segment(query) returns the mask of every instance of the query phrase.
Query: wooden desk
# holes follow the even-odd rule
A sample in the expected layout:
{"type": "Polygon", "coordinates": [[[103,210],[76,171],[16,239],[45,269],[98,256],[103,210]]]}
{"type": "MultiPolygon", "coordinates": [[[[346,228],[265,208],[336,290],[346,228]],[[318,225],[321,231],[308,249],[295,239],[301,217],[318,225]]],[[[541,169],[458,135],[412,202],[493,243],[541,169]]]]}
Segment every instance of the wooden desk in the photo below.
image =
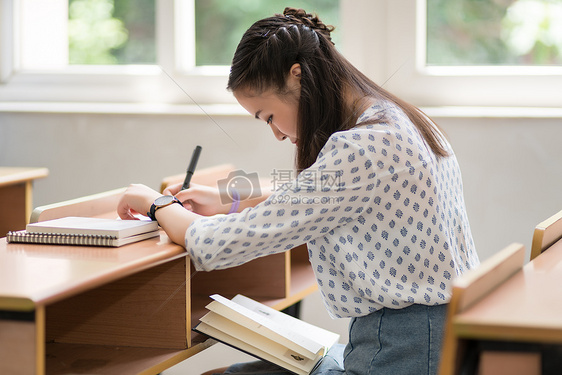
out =
{"type": "Polygon", "coordinates": [[[184,249],[171,243],[163,233],[160,237],[116,249],[83,247],[6,244],[5,238],[0,240],[0,319],[0,373],[10,374],[123,373],[137,373],[156,367],[162,362],[171,361],[178,362],[187,356],[190,326],[186,325],[189,305],[189,262],[184,249]]]}
{"type": "Polygon", "coordinates": [[[461,367],[468,373],[478,368],[486,374],[533,374],[537,373],[548,374],[559,374],[562,363],[562,281],[562,239],[553,245],[510,278],[482,299],[453,318],[453,326],[465,349],[461,367]]]}
{"type": "Polygon", "coordinates": [[[49,169],[43,168],[5,167],[0,167],[0,207],[2,207],[2,213],[0,216],[0,237],[3,237],[9,230],[19,230],[24,229],[30,217],[32,208],[32,186],[33,180],[46,177],[49,169]]]}
{"type": "Polygon", "coordinates": [[[467,338],[529,342],[552,343],[562,344],[562,241],[558,241],[545,252],[527,264],[516,274],[473,306],[457,316],[454,321],[455,329],[460,336],[467,338]]]}
{"type": "MultiPolygon", "coordinates": [[[[162,232],[160,237],[115,249],[86,247],[7,244],[4,237],[0,242],[0,374],[64,374],[87,373],[122,374],[156,374],[209,347],[214,342],[199,335],[191,337],[191,328],[205,312],[204,307],[211,300],[202,291],[210,289],[204,281],[213,273],[195,273],[183,248],[170,242],[162,232]]],[[[312,272],[304,264],[299,267],[293,264],[291,290],[287,298],[258,298],[263,302],[278,309],[286,308],[316,289],[312,272]]],[[[226,296],[237,282],[219,277],[215,281],[224,284],[226,296]]],[[[220,284],[214,291],[221,292],[220,284]]]]}
{"type": "Polygon", "coordinates": [[[113,374],[156,374],[209,347],[214,341],[192,333],[191,329],[205,312],[204,306],[210,301],[209,295],[216,292],[230,298],[237,293],[245,294],[280,310],[290,306],[315,290],[317,286],[307,256],[306,248],[294,249],[288,252],[258,259],[241,266],[227,270],[196,273],[184,249],[170,241],[163,231],[160,237],[117,248],[16,244],[7,244],[5,238],[0,239],[0,374],[76,374],[80,373],[113,374]]]}

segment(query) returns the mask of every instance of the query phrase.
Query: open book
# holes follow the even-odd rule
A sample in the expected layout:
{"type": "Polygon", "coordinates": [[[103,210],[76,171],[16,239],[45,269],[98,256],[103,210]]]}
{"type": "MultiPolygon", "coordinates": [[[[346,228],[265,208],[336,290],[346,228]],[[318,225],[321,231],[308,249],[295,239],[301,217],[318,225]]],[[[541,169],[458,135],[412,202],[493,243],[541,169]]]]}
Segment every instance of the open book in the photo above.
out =
{"type": "Polygon", "coordinates": [[[79,217],[66,217],[57,219],[28,224],[26,230],[7,232],[7,242],[45,244],[70,245],[105,246],[116,247],[154,237],[159,235],[158,226],[156,221],[131,220],[79,217]]]}
{"type": "Polygon", "coordinates": [[[318,364],[332,345],[338,342],[339,335],[310,324],[241,295],[237,295],[231,300],[215,294],[210,297],[214,300],[205,307],[211,311],[201,318],[199,323],[193,330],[204,334],[256,357],[276,364],[294,373],[305,375],[310,373],[318,364]]]}

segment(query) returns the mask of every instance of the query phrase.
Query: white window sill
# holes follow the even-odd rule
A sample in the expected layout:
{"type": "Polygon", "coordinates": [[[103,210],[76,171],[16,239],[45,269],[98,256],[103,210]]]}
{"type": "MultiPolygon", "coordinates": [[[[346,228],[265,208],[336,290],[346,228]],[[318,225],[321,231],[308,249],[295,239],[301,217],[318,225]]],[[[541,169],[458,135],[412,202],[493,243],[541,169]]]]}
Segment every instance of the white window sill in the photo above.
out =
{"type": "Polygon", "coordinates": [[[442,107],[423,107],[421,108],[428,116],[436,118],[562,118],[562,108],[538,107],[484,107],[468,106],[464,107],[454,106],[446,106],[442,107]]]}
{"type": "MultiPolygon", "coordinates": [[[[132,115],[161,115],[214,116],[219,115],[230,116],[249,115],[242,107],[236,104],[186,105],[179,105],[159,103],[85,103],[63,102],[0,102],[0,113],[20,113],[85,114],[132,115]]],[[[465,107],[455,106],[445,107],[424,107],[420,108],[429,116],[435,118],[562,118],[562,108],[514,107],[481,107],[469,106],[465,107]]]]}
{"type": "Polygon", "coordinates": [[[79,103],[69,102],[65,103],[59,102],[0,102],[0,113],[40,113],[63,114],[97,114],[120,115],[187,115],[191,116],[200,115],[204,116],[209,115],[247,115],[247,112],[240,106],[236,104],[196,105],[179,105],[159,103],[79,103]]]}

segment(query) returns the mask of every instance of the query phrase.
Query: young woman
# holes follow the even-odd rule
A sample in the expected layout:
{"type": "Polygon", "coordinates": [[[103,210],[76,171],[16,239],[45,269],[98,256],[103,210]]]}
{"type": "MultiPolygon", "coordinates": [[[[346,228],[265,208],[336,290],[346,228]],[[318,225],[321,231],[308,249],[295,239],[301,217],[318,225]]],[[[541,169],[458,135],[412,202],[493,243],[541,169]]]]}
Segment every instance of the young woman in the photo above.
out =
{"type": "MultiPolygon", "coordinates": [[[[330,37],[331,28],[303,10],[288,8],[282,14],[258,21],[244,34],[234,56],[228,86],[238,101],[251,115],[267,124],[280,141],[287,139],[295,144],[298,175],[294,181],[255,206],[227,215],[220,210],[218,190],[195,186],[181,192],[178,185],[165,192],[186,204],[187,210],[179,204],[171,204],[156,210],[154,216],[173,241],[185,246],[198,269],[211,270],[236,266],[258,257],[285,251],[307,242],[309,255],[326,308],[332,317],[351,317],[348,343],[344,350],[336,348],[314,374],[433,374],[437,371],[446,305],[450,298],[452,279],[478,264],[464,203],[461,173],[452,149],[438,127],[417,108],[404,102],[378,86],[355,68],[335,49],[330,37]]],[[[131,185],[117,208],[122,219],[132,219],[135,212],[148,212],[160,194],[142,185],[131,185]]],[[[259,363],[234,365],[228,373],[280,373],[259,363]]]]}

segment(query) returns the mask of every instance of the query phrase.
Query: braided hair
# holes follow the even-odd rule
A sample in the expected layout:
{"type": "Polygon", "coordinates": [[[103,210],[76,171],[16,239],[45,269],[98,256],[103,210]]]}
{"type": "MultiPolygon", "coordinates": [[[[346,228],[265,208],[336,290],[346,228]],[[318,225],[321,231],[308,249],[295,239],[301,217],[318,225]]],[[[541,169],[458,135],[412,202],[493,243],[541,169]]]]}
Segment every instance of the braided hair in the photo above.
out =
{"type": "Polygon", "coordinates": [[[255,22],[244,34],[234,54],[227,89],[234,92],[243,90],[258,95],[268,90],[272,90],[281,98],[290,94],[286,84],[286,79],[292,66],[297,62],[301,68],[300,83],[301,87],[297,118],[297,137],[299,141],[297,146],[296,165],[298,170],[305,169],[314,163],[321,149],[333,133],[354,128],[362,106],[370,99],[384,99],[393,102],[403,110],[417,127],[428,145],[437,156],[444,156],[448,154],[441,142],[441,134],[433,123],[420,110],[396,97],[377,85],[358,70],[338,52],[331,39],[331,33],[335,27],[323,23],[318,17],[303,10],[287,7],[284,12],[255,22]],[[345,93],[353,93],[365,99],[363,103],[356,103],[350,106],[344,100],[345,93]]]}

